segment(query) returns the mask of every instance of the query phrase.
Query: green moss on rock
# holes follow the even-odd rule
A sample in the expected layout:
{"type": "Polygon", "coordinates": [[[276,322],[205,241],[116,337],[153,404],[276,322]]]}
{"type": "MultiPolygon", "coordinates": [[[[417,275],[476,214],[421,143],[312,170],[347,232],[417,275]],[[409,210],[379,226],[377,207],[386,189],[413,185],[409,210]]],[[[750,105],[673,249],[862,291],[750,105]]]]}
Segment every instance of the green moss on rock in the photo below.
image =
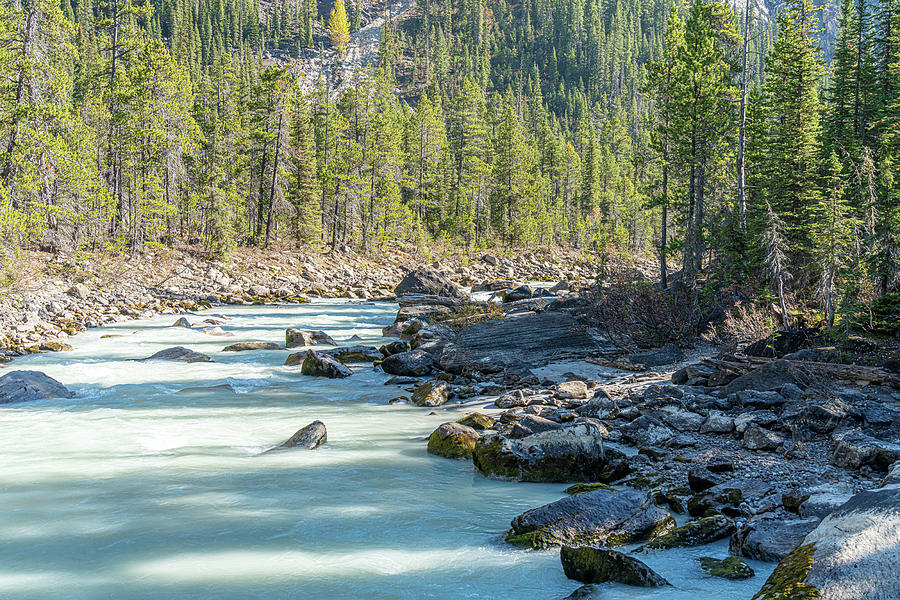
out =
{"type": "Polygon", "coordinates": [[[448,458],[471,459],[479,435],[473,428],[457,423],[445,423],[438,427],[429,437],[427,451],[432,454],[448,458]]]}
{"type": "Polygon", "coordinates": [[[712,542],[729,536],[735,532],[735,525],[733,521],[721,515],[716,515],[697,520],[691,521],[680,527],[647,543],[644,548],[657,550],[700,545],[712,542]]]}
{"type": "Polygon", "coordinates": [[[482,413],[475,412],[465,416],[457,421],[459,423],[473,428],[477,430],[485,430],[493,428],[495,422],[493,418],[482,413]]]}
{"type": "Polygon", "coordinates": [[[732,556],[724,559],[718,559],[710,557],[702,557],[697,560],[701,563],[701,568],[711,576],[732,580],[740,580],[747,579],[755,575],[753,569],[740,557],[736,556],[732,556]]]}
{"type": "Polygon", "coordinates": [[[804,582],[814,563],[815,544],[808,544],[797,548],[782,560],[758,593],[751,600],[816,600],[821,598],[821,592],[815,587],[804,582]]]}
{"type": "Polygon", "coordinates": [[[598,482],[596,483],[578,483],[568,487],[563,491],[567,494],[572,495],[593,491],[598,489],[613,490],[615,489],[607,484],[598,482]]]}

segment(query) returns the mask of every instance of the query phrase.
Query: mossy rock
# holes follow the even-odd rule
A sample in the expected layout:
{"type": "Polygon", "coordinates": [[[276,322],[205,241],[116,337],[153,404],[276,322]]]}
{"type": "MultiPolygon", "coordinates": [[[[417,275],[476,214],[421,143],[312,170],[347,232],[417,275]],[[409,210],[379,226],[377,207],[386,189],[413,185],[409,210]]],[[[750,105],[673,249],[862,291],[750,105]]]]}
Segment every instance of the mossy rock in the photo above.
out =
{"type": "Polygon", "coordinates": [[[611,486],[604,483],[596,482],[598,483],[578,483],[568,487],[563,491],[567,494],[572,495],[589,492],[599,489],[610,490],[616,490],[611,486]]]}
{"type": "Polygon", "coordinates": [[[683,515],[686,511],[685,500],[693,494],[689,488],[679,488],[672,488],[665,490],[659,490],[654,495],[655,502],[659,505],[667,505],[672,511],[683,515]]]}
{"type": "Polygon", "coordinates": [[[815,544],[807,544],[797,548],[782,560],[757,594],[753,596],[753,600],[816,600],[821,598],[821,592],[815,587],[804,582],[814,563],[815,544]]]}
{"type": "Polygon", "coordinates": [[[427,447],[429,453],[448,458],[459,459],[471,459],[474,451],[475,445],[480,435],[475,429],[458,423],[445,423],[440,426],[430,435],[427,447]]]}
{"type": "Polygon", "coordinates": [[[731,536],[736,530],[734,522],[723,515],[715,515],[690,522],[650,541],[643,547],[647,549],[658,550],[701,545],[731,536]]]}
{"type": "Polygon", "coordinates": [[[40,346],[41,350],[52,352],[70,351],[73,350],[72,346],[66,343],[59,342],[55,341],[49,341],[41,344],[40,346]]]}
{"type": "Polygon", "coordinates": [[[460,419],[456,422],[478,430],[485,430],[490,429],[495,425],[495,420],[489,416],[482,413],[474,412],[476,413],[471,413],[460,419]]]}
{"type": "Polygon", "coordinates": [[[568,578],[587,583],[603,583],[611,581],[636,586],[652,587],[669,585],[667,581],[642,562],[634,558],[613,550],[588,547],[577,547],[563,546],[560,555],[565,574],[568,578]]]}
{"type": "Polygon", "coordinates": [[[700,563],[702,569],[711,576],[732,580],[743,580],[754,576],[756,572],[740,557],[736,556],[732,556],[724,559],[718,559],[710,557],[702,557],[697,559],[700,563]]]}

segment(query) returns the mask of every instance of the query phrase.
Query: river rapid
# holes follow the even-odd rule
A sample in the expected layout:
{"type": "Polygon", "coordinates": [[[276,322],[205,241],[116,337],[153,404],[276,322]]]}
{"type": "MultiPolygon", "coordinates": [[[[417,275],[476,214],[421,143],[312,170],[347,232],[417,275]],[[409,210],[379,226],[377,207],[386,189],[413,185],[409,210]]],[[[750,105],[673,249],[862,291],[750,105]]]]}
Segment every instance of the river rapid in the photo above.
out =
{"type": "MultiPolygon", "coordinates": [[[[355,335],[365,344],[384,344],[380,329],[394,320],[395,304],[318,301],[306,305],[222,307],[187,317],[192,323],[221,314],[229,338],[171,326],[173,315],[90,330],[71,339],[73,352],[33,355],[16,361],[5,369],[38,369],[68,385],[75,398],[0,406],[0,598],[5,599],[372,599],[561,599],[580,585],[565,578],[556,551],[522,551],[502,542],[510,520],[523,511],[563,497],[564,485],[497,482],[479,476],[469,463],[428,456],[425,449],[427,435],[440,423],[460,418],[468,411],[454,404],[437,411],[387,403],[390,398],[407,393],[369,365],[353,365],[354,375],[346,380],[311,379],[282,364],[289,351],[221,352],[223,346],[242,341],[283,341],[287,326],[326,330],[339,343],[355,335]],[[316,451],[298,450],[262,453],[316,418],[326,422],[329,442],[316,451]],[[211,355],[214,362],[193,364],[129,361],[178,344],[211,355]]],[[[677,600],[752,596],[772,567],[752,562],[758,577],[740,583],[704,578],[693,558],[706,555],[725,557],[728,546],[723,544],[651,555],[646,560],[674,585],[656,590],[609,586],[603,598],[677,600]]]]}

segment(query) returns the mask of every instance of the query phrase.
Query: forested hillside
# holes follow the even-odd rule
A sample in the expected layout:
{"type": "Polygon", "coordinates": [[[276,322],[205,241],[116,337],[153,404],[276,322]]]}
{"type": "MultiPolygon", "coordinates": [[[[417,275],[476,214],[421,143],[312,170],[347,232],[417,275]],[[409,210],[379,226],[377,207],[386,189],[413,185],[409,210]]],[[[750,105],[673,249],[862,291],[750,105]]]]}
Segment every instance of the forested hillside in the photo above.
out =
{"type": "Polygon", "coordinates": [[[149,244],[200,244],[211,251],[290,240],[372,251],[391,239],[444,242],[466,247],[560,244],[597,252],[654,253],[661,261],[660,277],[681,268],[683,283],[757,282],[778,299],[786,314],[793,305],[821,306],[827,319],[863,315],[873,300],[897,288],[900,257],[900,4],[897,0],[844,0],[830,64],[823,58],[819,11],[807,0],[789,0],[774,22],[755,8],[701,0],[677,5],[665,0],[524,0],[422,0],[406,20],[387,19],[380,38],[379,66],[344,86],[338,65],[307,95],[297,83],[306,53],[342,53],[351,33],[389,4],[360,7],[351,2],[212,0],[139,3],[128,0],[25,0],[3,3],[0,98],[0,233],[7,262],[21,246],[59,250],[111,248],[138,250],[149,244]]]}

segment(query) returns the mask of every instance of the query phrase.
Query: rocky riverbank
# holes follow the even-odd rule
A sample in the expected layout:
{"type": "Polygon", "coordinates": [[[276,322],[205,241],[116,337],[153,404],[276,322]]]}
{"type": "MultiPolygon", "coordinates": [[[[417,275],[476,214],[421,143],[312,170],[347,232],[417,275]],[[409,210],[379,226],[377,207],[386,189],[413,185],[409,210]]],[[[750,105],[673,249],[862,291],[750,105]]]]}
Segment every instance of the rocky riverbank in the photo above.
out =
{"type": "Polygon", "coordinates": [[[150,251],[136,255],[110,255],[68,256],[23,252],[6,281],[0,300],[0,363],[26,353],[67,350],[66,338],[90,327],[163,313],[184,313],[219,304],[306,302],[309,296],[359,298],[393,298],[393,289],[408,271],[425,263],[465,285],[501,280],[513,281],[547,280],[590,281],[597,272],[591,260],[563,250],[519,254],[481,253],[471,256],[434,250],[426,251],[400,245],[366,256],[348,252],[329,253],[313,248],[260,250],[243,248],[234,251],[226,258],[212,258],[191,249],[150,251]]]}
{"type": "MultiPolygon", "coordinates": [[[[741,580],[755,575],[744,559],[780,563],[769,579],[759,583],[757,598],[896,598],[900,580],[889,566],[900,560],[900,506],[896,492],[900,467],[900,378],[889,368],[839,364],[826,350],[807,348],[766,357],[719,353],[709,346],[687,351],[674,346],[631,353],[612,347],[585,323],[590,301],[573,290],[588,278],[589,264],[561,272],[553,263],[525,255],[514,260],[487,255],[465,265],[446,258],[421,269],[411,257],[375,264],[320,256],[299,261],[286,273],[279,264],[260,263],[244,275],[207,263],[183,261],[179,271],[152,289],[162,294],[148,310],[190,309],[190,304],[303,301],[308,293],[354,298],[395,297],[401,306],[394,323],[383,330],[387,342],[379,347],[339,346],[322,332],[292,329],[285,332],[286,346],[299,348],[284,364],[308,376],[343,378],[354,376],[345,363],[372,362],[408,392],[391,400],[447,413],[449,419],[428,437],[427,451],[439,457],[469,461],[482,476],[513,481],[570,483],[566,497],[523,513],[510,522],[506,543],[527,548],[561,548],[561,567],[568,576],[587,585],[573,598],[603,597],[599,584],[612,581],[634,585],[667,586],[669,573],[652,571],[641,559],[651,554],[728,540],[729,556],[703,556],[701,567],[710,576],[741,580]],[[458,283],[496,292],[502,304],[473,301],[458,283]],[[516,280],[550,280],[554,285],[531,287],[516,280]]],[[[0,403],[3,397],[61,395],[65,390],[36,373],[0,380],[0,403]]],[[[298,433],[283,446],[314,448],[326,441],[325,424],[316,422],[298,433]]],[[[192,360],[190,348],[173,348],[148,359],[192,360]]],[[[102,307],[103,288],[95,285],[83,298],[102,307]]],[[[113,321],[129,316],[121,311],[105,315],[113,321]]]]}

